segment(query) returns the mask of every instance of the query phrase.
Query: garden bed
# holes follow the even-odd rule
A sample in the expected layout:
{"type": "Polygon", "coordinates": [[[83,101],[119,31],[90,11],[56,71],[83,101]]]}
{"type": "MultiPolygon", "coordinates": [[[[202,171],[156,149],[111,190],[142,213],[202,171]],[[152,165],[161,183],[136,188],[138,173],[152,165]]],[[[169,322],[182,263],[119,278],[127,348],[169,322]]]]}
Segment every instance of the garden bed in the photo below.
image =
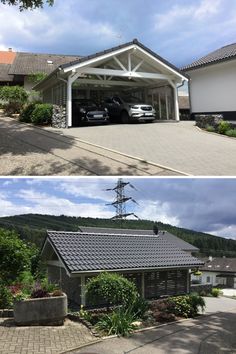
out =
{"type": "Polygon", "coordinates": [[[101,336],[108,336],[116,334],[121,335],[128,335],[134,331],[139,329],[143,329],[157,326],[189,318],[193,318],[199,315],[199,310],[204,310],[205,304],[203,298],[197,295],[187,295],[183,296],[170,297],[163,299],[155,300],[148,303],[142,303],[139,314],[131,308],[126,309],[121,306],[117,306],[109,309],[104,308],[89,310],[84,310],[82,306],[81,311],[74,311],[69,315],[71,319],[80,321],[86,325],[91,330],[101,336]]]}

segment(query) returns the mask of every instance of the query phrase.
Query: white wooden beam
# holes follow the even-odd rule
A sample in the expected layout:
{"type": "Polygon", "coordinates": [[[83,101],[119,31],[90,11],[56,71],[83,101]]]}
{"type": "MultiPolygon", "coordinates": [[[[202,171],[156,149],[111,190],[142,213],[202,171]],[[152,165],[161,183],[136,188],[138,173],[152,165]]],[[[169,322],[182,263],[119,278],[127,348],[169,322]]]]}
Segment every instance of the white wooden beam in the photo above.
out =
{"type": "Polygon", "coordinates": [[[121,62],[115,55],[114,58],[114,59],[119,66],[126,72],[127,70],[123,64],[121,62]]]}
{"type": "Polygon", "coordinates": [[[128,56],[128,71],[132,71],[132,65],[131,58],[131,54],[129,51],[128,56]]]}
{"type": "Polygon", "coordinates": [[[84,68],[76,74],[73,78],[78,78],[82,73],[86,74],[103,75],[111,76],[126,77],[134,77],[142,79],[142,78],[153,79],[170,80],[172,76],[161,74],[156,73],[140,72],[135,72],[131,71],[131,72],[120,70],[98,68],[86,67],[88,68],[84,68]]]}
{"type": "Polygon", "coordinates": [[[67,106],[66,104],[67,112],[67,127],[71,127],[72,125],[72,85],[74,77],[70,76],[68,77],[67,86],[67,106]]]}
{"type": "Polygon", "coordinates": [[[142,60],[142,61],[138,63],[132,71],[135,72],[137,71],[144,62],[144,60],[142,60]]]}
{"type": "Polygon", "coordinates": [[[172,80],[168,80],[168,81],[172,87],[174,92],[174,100],[175,114],[175,118],[178,122],[180,120],[179,111],[178,93],[177,87],[175,83],[172,80]]]}
{"type": "Polygon", "coordinates": [[[78,79],[78,82],[77,80],[76,85],[89,84],[93,85],[110,86],[120,86],[137,87],[141,87],[148,86],[148,84],[144,84],[143,82],[122,81],[108,80],[104,80],[86,79],[78,79]]]}
{"type": "Polygon", "coordinates": [[[80,68],[85,67],[89,65],[103,61],[110,58],[112,59],[113,57],[121,54],[125,52],[127,52],[135,47],[134,43],[133,45],[132,43],[130,46],[119,49],[115,51],[109,53],[105,53],[91,59],[86,60],[86,61],[69,66],[63,69],[65,73],[68,72],[72,71],[71,70],[80,68]]]}

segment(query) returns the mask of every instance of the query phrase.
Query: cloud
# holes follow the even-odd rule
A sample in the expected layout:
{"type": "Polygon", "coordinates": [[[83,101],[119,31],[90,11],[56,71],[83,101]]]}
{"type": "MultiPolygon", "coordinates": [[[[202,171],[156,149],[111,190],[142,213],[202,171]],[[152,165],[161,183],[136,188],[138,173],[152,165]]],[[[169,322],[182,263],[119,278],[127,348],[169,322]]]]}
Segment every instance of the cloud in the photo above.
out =
{"type": "MultiPolygon", "coordinates": [[[[182,179],[172,178],[149,178],[127,178],[138,190],[126,188],[126,195],[134,198],[140,205],[136,205],[130,201],[127,204],[127,212],[133,212],[142,219],[154,220],[185,228],[209,233],[229,238],[236,238],[236,213],[235,209],[236,197],[236,179],[212,179],[186,178],[182,179]]],[[[2,185],[0,192],[0,216],[30,213],[37,213],[42,214],[92,217],[111,218],[115,212],[114,207],[106,206],[114,197],[114,192],[105,192],[106,188],[113,187],[118,179],[114,178],[59,178],[53,179],[45,178],[30,179],[19,179],[18,183],[2,185]]],[[[4,182],[9,181],[4,178],[4,182]]]]}
{"type": "Polygon", "coordinates": [[[194,6],[190,1],[189,5],[173,5],[167,12],[159,14],[154,15],[155,23],[155,30],[166,30],[173,29],[173,25],[176,24],[184,26],[183,20],[188,22],[193,21],[200,21],[209,20],[209,16],[210,17],[214,16],[219,13],[222,4],[222,0],[215,0],[214,2],[211,0],[202,0],[199,4],[196,0],[194,6]]]}
{"type": "Polygon", "coordinates": [[[97,18],[89,19],[80,14],[78,10],[78,2],[74,1],[60,1],[54,5],[53,9],[39,9],[32,11],[25,11],[20,13],[17,8],[0,5],[0,47],[5,48],[12,46],[14,50],[31,51],[33,47],[36,50],[54,52],[51,48],[57,46],[61,54],[82,54],[76,50],[82,49],[81,41],[85,45],[87,40],[98,44],[108,46],[115,41],[118,34],[112,25],[112,22],[102,21],[97,18]],[[75,12],[71,11],[74,5],[75,12]]]}
{"type": "MultiPolygon", "coordinates": [[[[88,217],[109,218],[113,216],[113,213],[102,203],[100,204],[96,203],[77,203],[70,200],[64,197],[59,197],[45,193],[39,192],[32,189],[22,189],[17,193],[17,197],[23,199],[27,205],[29,203],[28,209],[32,213],[58,215],[77,216],[88,217]]],[[[21,214],[24,212],[18,209],[17,214],[21,214]]],[[[10,209],[10,213],[14,210],[10,209]]]]}
{"type": "Polygon", "coordinates": [[[112,188],[116,185],[117,179],[113,178],[109,178],[109,182],[106,178],[95,179],[91,179],[87,178],[86,179],[74,180],[65,180],[57,185],[57,189],[66,193],[73,196],[90,198],[104,201],[109,202],[113,200],[115,195],[115,192],[105,190],[111,188],[112,188]]]}

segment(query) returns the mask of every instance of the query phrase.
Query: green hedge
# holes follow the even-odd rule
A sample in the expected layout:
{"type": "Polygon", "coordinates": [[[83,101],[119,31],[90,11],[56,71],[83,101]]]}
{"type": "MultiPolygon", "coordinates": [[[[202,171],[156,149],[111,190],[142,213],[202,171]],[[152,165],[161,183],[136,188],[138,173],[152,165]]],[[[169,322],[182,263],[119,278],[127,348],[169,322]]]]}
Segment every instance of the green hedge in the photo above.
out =
{"type": "Polygon", "coordinates": [[[89,280],[86,286],[87,298],[89,303],[93,305],[98,305],[102,302],[103,304],[112,305],[116,305],[121,304],[126,307],[135,302],[138,295],[137,289],[134,283],[130,282],[129,280],[118,274],[104,272],[93,278],[89,280]]]}
{"type": "Polygon", "coordinates": [[[31,119],[32,123],[37,125],[46,124],[51,124],[53,111],[53,106],[50,104],[36,104],[34,109],[31,115],[31,119]]]}

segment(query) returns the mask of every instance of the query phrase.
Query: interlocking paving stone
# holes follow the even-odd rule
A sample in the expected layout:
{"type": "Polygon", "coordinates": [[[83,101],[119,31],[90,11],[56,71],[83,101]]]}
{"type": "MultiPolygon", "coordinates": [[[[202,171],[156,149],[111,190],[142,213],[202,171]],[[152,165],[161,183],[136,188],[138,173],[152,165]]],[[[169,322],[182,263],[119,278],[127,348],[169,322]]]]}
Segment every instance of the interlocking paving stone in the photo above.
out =
{"type": "Polygon", "coordinates": [[[14,319],[0,319],[0,354],[37,354],[39,353],[58,354],[67,350],[73,349],[82,345],[95,341],[96,339],[84,325],[67,320],[63,326],[32,326],[18,327],[14,325],[14,319]]]}

